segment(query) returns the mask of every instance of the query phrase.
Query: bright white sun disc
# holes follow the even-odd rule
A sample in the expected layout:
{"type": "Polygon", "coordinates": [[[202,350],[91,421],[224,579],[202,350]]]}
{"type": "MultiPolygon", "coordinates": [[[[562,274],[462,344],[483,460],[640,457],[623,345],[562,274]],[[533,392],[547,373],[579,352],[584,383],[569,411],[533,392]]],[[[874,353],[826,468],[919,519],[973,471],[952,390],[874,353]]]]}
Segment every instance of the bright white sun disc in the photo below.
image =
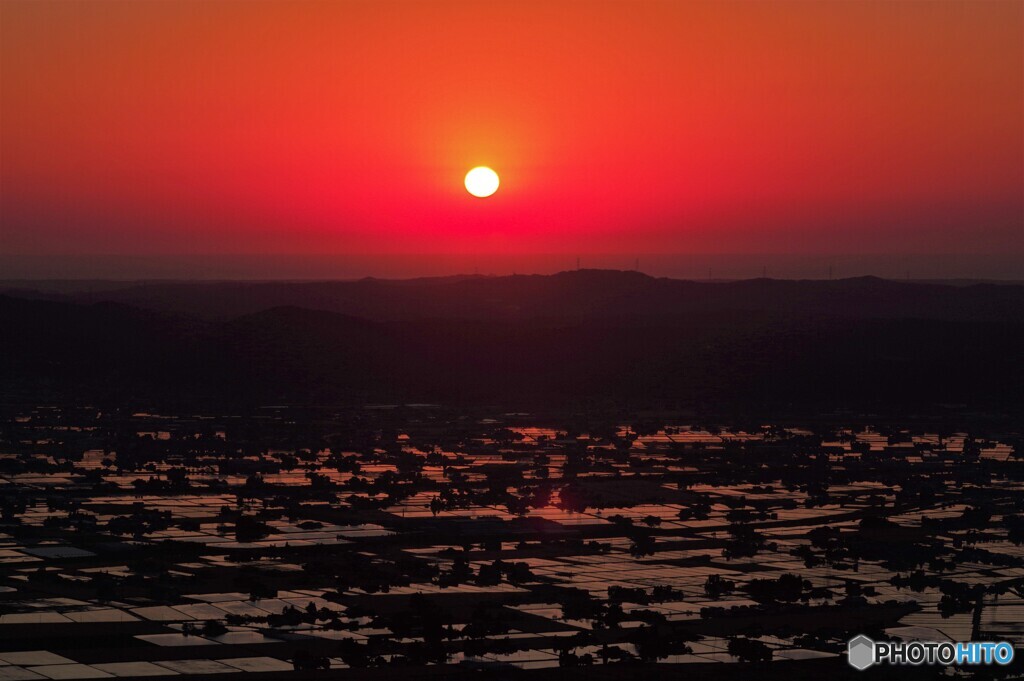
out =
{"type": "Polygon", "coordinates": [[[482,198],[490,196],[498,189],[499,183],[499,178],[496,172],[489,168],[484,166],[480,166],[474,168],[467,173],[465,177],[465,186],[468,192],[474,196],[482,198]]]}

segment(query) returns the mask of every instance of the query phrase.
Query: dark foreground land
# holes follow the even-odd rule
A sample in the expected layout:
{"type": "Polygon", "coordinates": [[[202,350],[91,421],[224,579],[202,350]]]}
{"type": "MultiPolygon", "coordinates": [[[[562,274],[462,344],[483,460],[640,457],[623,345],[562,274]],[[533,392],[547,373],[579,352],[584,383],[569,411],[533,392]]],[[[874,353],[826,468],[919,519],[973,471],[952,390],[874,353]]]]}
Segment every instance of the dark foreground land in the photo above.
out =
{"type": "MultiPolygon", "coordinates": [[[[882,639],[1024,640],[1024,287],[1017,285],[942,286],[877,280],[702,283],[655,279],[637,273],[581,271],[552,276],[309,283],[9,284],[0,301],[0,680],[169,677],[192,678],[680,678],[935,678],[937,667],[852,669],[845,661],[846,641],[859,633],[882,639]]],[[[1021,677],[1020,650],[1012,667],[957,670],[979,679],[1021,677]]]]}
{"type": "MultiPolygon", "coordinates": [[[[846,641],[859,633],[882,639],[1022,640],[1024,591],[1024,444],[1018,431],[939,432],[891,427],[696,426],[649,416],[628,422],[452,410],[422,405],[332,409],[268,407],[247,413],[149,413],[91,408],[5,407],[0,418],[0,679],[220,676],[216,678],[423,677],[607,678],[748,677],[753,666],[764,678],[852,677],[844,656],[846,641]]],[[[932,678],[936,668],[866,671],[881,678],[932,678]]],[[[1020,674],[1016,665],[984,675],[1020,674]]]]}

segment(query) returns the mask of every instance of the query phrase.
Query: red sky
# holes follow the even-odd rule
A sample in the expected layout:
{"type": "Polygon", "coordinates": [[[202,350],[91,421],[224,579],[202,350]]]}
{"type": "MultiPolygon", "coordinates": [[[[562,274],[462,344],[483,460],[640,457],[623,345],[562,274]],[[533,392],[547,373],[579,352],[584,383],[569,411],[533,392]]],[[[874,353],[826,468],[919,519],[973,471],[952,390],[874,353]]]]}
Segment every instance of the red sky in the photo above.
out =
{"type": "Polygon", "coordinates": [[[734,2],[525,1],[445,2],[375,0],[326,2],[3,0],[0,16],[0,254],[336,253],[999,253],[1024,252],[1024,3],[1010,0],[734,2]],[[480,163],[498,170],[502,188],[489,199],[474,199],[462,188],[463,173],[480,163]]]}

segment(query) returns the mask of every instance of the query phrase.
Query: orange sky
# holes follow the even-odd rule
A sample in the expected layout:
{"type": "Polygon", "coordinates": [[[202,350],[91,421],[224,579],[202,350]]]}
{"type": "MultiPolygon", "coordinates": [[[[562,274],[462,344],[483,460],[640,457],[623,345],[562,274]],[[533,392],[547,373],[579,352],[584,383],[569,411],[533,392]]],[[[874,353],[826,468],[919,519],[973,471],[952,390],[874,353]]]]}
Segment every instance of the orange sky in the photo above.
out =
{"type": "Polygon", "coordinates": [[[688,2],[510,1],[441,2],[380,0],[320,2],[2,0],[0,12],[0,254],[97,253],[711,253],[916,253],[1024,251],[1024,3],[1009,0],[921,1],[688,2]],[[482,163],[498,170],[503,184],[492,198],[475,200],[461,186],[465,171],[482,163]]]}

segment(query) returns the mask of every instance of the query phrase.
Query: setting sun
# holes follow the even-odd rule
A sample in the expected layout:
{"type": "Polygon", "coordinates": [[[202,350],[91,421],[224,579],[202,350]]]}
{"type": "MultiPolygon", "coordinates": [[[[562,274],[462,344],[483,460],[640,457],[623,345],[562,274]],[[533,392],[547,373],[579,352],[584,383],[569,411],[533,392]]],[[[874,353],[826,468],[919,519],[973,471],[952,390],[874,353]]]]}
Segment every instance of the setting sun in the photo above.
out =
{"type": "Polygon", "coordinates": [[[496,172],[487,167],[481,166],[474,168],[468,172],[465,178],[465,186],[468,192],[476,197],[482,198],[490,196],[495,193],[499,185],[499,178],[496,172]]]}

